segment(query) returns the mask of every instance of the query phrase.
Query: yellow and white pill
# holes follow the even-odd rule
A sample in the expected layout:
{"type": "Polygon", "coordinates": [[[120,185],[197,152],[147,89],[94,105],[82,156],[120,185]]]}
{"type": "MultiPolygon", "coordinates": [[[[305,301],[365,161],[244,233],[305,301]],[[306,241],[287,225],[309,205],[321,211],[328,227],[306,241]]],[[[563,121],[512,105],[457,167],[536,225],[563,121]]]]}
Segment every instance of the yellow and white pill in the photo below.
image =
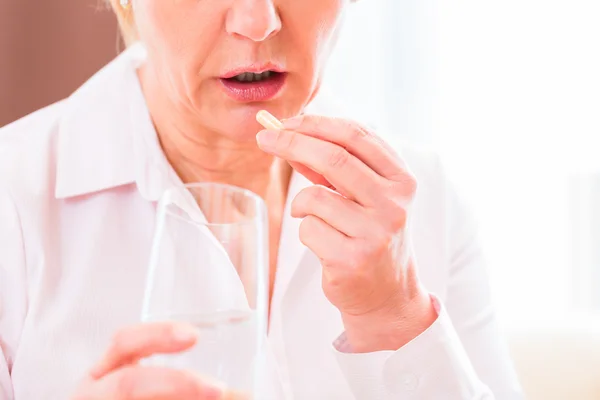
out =
{"type": "Polygon", "coordinates": [[[266,110],[261,110],[256,114],[256,119],[265,129],[272,130],[283,130],[283,125],[281,121],[280,121],[274,116],[266,110]]]}

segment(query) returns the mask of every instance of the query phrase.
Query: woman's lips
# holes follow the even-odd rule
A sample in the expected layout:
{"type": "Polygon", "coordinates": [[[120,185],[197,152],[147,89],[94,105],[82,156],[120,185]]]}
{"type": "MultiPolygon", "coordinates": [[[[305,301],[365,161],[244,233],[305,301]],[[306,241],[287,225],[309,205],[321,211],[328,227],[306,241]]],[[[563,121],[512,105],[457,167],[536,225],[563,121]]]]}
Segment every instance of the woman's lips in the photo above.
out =
{"type": "Polygon", "coordinates": [[[286,73],[278,73],[265,80],[253,82],[241,82],[234,79],[219,78],[221,82],[226,94],[233,99],[240,102],[258,102],[272,100],[276,95],[280,93],[285,83],[287,77],[286,73]]]}

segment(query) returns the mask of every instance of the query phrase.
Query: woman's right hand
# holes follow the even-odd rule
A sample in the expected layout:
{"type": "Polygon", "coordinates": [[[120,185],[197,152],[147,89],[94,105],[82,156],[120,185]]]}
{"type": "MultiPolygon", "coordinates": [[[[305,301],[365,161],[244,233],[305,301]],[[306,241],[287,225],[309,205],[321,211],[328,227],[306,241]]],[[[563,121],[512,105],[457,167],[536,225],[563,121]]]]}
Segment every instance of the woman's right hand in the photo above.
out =
{"type": "Polygon", "coordinates": [[[125,328],[115,335],[112,343],[100,362],[88,373],[72,400],[226,400],[242,399],[231,393],[229,393],[220,386],[193,372],[162,367],[141,366],[138,362],[143,358],[159,353],[176,353],[192,348],[198,339],[196,330],[191,326],[179,323],[150,323],[125,328]]]}

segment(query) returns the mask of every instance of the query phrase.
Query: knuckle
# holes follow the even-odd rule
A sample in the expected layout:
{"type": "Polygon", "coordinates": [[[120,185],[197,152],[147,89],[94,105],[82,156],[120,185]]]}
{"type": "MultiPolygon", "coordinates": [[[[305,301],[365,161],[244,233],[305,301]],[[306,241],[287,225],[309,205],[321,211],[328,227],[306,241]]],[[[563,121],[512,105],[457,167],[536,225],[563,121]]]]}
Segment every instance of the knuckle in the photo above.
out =
{"type": "Polygon", "coordinates": [[[409,193],[413,194],[417,191],[418,187],[418,182],[416,178],[412,174],[406,173],[404,179],[404,183],[406,186],[409,193]]]}
{"type": "Polygon", "coordinates": [[[402,229],[406,226],[407,218],[407,214],[406,210],[402,208],[398,208],[388,216],[390,225],[393,230],[395,231],[401,229],[402,229]]]}
{"type": "Polygon", "coordinates": [[[329,269],[334,268],[338,266],[338,263],[334,260],[330,258],[321,258],[320,262],[322,267],[326,269],[329,269]]]}
{"type": "Polygon", "coordinates": [[[307,115],[305,114],[300,114],[290,119],[292,119],[296,121],[301,126],[302,126],[306,125],[307,121],[307,115]]]}
{"type": "Polygon", "coordinates": [[[293,217],[296,217],[300,215],[303,211],[305,207],[305,202],[302,195],[298,194],[292,201],[291,206],[291,213],[293,217]]]}
{"type": "Polygon", "coordinates": [[[306,200],[308,204],[312,205],[321,203],[327,199],[328,195],[327,189],[324,186],[315,185],[307,188],[306,195],[307,199],[306,200]]]}
{"type": "Polygon", "coordinates": [[[292,202],[292,211],[297,214],[301,214],[302,212],[306,212],[314,208],[315,204],[319,201],[321,195],[318,190],[315,189],[315,185],[302,190],[296,197],[292,202]]]}
{"type": "Polygon", "coordinates": [[[323,275],[322,284],[322,288],[327,296],[331,292],[336,292],[339,288],[343,287],[345,283],[345,279],[342,278],[340,274],[334,273],[327,273],[327,270],[324,270],[323,275]]]}
{"type": "Polygon", "coordinates": [[[344,286],[351,280],[353,275],[352,271],[347,269],[346,264],[344,261],[338,259],[336,260],[321,260],[322,270],[323,286],[327,286],[330,289],[334,289],[339,288],[344,286]]]}
{"type": "MultiPolygon", "coordinates": [[[[320,131],[324,125],[325,119],[325,117],[316,115],[318,116],[312,116],[308,119],[304,119],[310,122],[306,125],[309,125],[309,129],[313,130],[317,132],[321,132],[320,131]]],[[[307,117],[302,117],[305,118],[307,117]]]]}
{"type": "Polygon", "coordinates": [[[331,168],[341,168],[348,162],[350,155],[344,148],[338,147],[330,154],[328,161],[328,166],[331,168]]]}
{"type": "Polygon", "coordinates": [[[418,187],[418,183],[416,178],[411,174],[407,172],[402,172],[393,178],[392,188],[400,195],[405,196],[412,197],[416,192],[418,187]]]}
{"type": "Polygon", "coordinates": [[[309,215],[309,216],[305,217],[300,224],[299,229],[299,233],[300,237],[304,244],[307,244],[303,241],[308,237],[309,237],[315,223],[315,217],[309,215]]]}
{"type": "Polygon", "coordinates": [[[373,259],[379,258],[382,254],[386,252],[388,248],[389,240],[390,235],[386,234],[383,231],[373,235],[371,239],[362,247],[360,253],[356,257],[359,262],[361,266],[367,265],[371,263],[373,259]]]}
{"type": "Polygon", "coordinates": [[[348,271],[352,271],[360,267],[359,253],[361,250],[359,247],[353,246],[342,250],[341,252],[337,252],[334,259],[330,260],[330,264],[337,267],[347,269],[348,271]]]}
{"type": "Polygon", "coordinates": [[[118,355],[122,354],[126,352],[128,347],[129,329],[123,329],[114,334],[109,346],[109,352],[118,355]]]}
{"type": "Polygon", "coordinates": [[[280,131],[280,132],[277,138],[276,147],[278,150],[286,152],[286,153],[291,151],[295,148],[297,141],[298,137],[296,133],[289,131],[280,131]]]}
{"type": "Polygon", "coordinates": [[[354,261],[352,266],[354,271],[357,271],[361,269],[369,263],[372,245],[366,243],[365,245],[353,252],[353,256],[352,258],[354,261]]]}
{"type": "Polygon", "coordinates": [[[318,197],[319,195],[316,189],[316,185],[314,186],[310,186],[304,189],[300,192],[299,196],[303,202],[309,202],[318,197]]]}
{"type": "Polygon", "coordinates": [[[347,265],[348,263],[346,259],[338,254],[336,257],[336,255],[330,256],[326,258],[321,259],[321,263],[323,267],[328,268],[341,268],[347,265]]]}
{"type": "Polygon", "coordinates": [[[344,121],[344,124],[349,131],[351,135],[350,140],[353,141],[361,141],[368,137],[372,136],[370,131],[363,125],[357,122],[351,121],[344,121]]]}
{"type": "Polygon", "coordinates": [[[389,252],[390,248],[390,246],[393,235],[387,235],[383,236],[382,234],[382,237],[375,243],[374,244],[371,250],[372,254],[375,258],[379,258],[389,252]]]}
{"type": "Polygon", "coordinates": [[[301,218],[305,219],[310,212],[312,206],[311,201],[312,203],[312,197],[309,192],[305,189],[298,194],[292,201],[291,206],[291,213],[293,217],[297,218],[301,218]]]}

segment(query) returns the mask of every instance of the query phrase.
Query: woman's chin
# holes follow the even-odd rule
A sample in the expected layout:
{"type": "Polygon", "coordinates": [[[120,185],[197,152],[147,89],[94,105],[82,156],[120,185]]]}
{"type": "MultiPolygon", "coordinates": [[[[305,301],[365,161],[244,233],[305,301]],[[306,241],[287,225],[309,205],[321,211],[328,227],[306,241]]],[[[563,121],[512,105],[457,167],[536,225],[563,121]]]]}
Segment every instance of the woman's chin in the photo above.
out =
{"type": "Polygon", "coordinates": [[[256,112],[245,118],[240,118],[239,116],[236,118],[232,117],[223,117],[218,120],[213,121],[210,125],[215,127],[214,131],[220,136],[227,141],[238,142],[240,143],[255,142],[257,133],[264,128],[257,123],[255,118],[256,112]]]}
{"type": "Polygon", "coordinates": [[[275,110],[267,105],[260,105],[246,105],[243,109],[239,109],[228,110],[221,113],[214,113],[216,114],[208,117],[213,121],[208,125],[215,127],[215,131],[221,135],[234,141],[241,142],[255,141],[256,134],[264,128],[257,122],[256,115],[259,111],[264,109],[269,110],[275,110]]]}

